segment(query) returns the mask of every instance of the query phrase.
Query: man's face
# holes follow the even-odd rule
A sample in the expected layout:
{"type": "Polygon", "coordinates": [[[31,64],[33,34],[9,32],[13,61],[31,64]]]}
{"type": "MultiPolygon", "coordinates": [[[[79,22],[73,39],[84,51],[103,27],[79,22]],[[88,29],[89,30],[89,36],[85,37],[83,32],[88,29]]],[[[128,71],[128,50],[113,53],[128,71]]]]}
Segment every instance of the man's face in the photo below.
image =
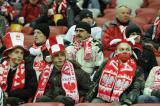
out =
{"type": "Polygon", "coordinates": [[[46,40],[46,36],[44,36],[44,35],[40,30],[36,29],[34,31],[34,40],[36,44],[41,44],[45,42],[46,40]]]}
{"type": "Polygon", "coordinates": [[[81,41],[87,39],[89,36],[89,34],[85,29],[81,28],[76,28],[75,33],[77,39],[81,41]]]}
{"type": "Polygon", "coordinates": [[[88,23],[91,27],[92,26],[94,21],[93,20],[91,17],[88,17],[84,18],[80,21],[88,23]]]}
{"type": "Polygon", "coordinates": [[[17,65],[21,63],[23,59],[24,55],[24,50],[21,48],[16,48],[12,50],[8,55],[8,56],[10,60],[10,62],[11,62],[15,65],[17,65]]]}
{"type": "Polygon", "coordinates": [[[125,7],[121,7],[117,9],[116,14],[116,19],[117,17],[120,22],[124,22],[124,23],[128,21],[130,18],[130,14],[131,12],[129,8],[125,7]]]}
{"type": "Polygon", "coordinates": [[[66,60],[66,55],[64,51],[58,53],[52,57],[52,61],[55,66],[56,67],[60,69],[61,69],[63,65],[66,60]]]}
{"type": "Polygon", "coordinates": [[[128,53],[132,54],[132,50],[130,45],[129,44],[124,42],[125,43],[121,43],[117,46],[116,53],[116,54],[123,53],[128,53]]]}

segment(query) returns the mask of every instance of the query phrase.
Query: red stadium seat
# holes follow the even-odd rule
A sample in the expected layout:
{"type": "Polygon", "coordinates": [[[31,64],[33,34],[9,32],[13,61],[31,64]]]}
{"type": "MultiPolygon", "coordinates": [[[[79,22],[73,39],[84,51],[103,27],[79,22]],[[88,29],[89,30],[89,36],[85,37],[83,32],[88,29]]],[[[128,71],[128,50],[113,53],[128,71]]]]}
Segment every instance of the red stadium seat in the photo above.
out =
{"type": "Polygon", "coordinates": [[[97,26],[102,27],[104,23],[105,23],[107,19],[104,17],[100,18],[95,18],[95,19],[97,26]]]}
{"type": "Polygon", "coordinates": [[[115,9],[105,9],[104,12],[104,17],[110,20],[112,20],[115,16],[116,12],[115,9]]]}
{"type": "Polygon", "coordinates": [[[144,103],[142,104],[135,104],[131,106],[160,106],[160,104],[156,103],[144,103]]]}
{"type": "Polygon", "coordinates": [[[148,8],[152,8],[157,10],[160,9],[160,2],[153,2],[149,4],[148,7],[148,8]]]}
{"type": "Polygon", "coordinates": [[[65,26],[50,26],[50,36],[62,34],[65,34],[68,30],[69,29],[65,26]]]}
{"type": "Polygon", "coordinates": [[[109,103],[79,103],[74,106],[115,106],[113,104],[109,103]]]}
{"type": "Polygon", "coordinates": [[[142,29],[144,25],[149,23],[144,19],[140,17],[132,17],[131,20],[141,27],[142,29]]]}
{"type": "Polygon", "coordinates": [[[23,37],[25,37],[24,40],[25,38],[24,43],[27,47],[31,46],[34,42],[34,36],[32,35],[27,35],[23,37]]]}
{"type": "Polygon", "coordinates": [[[31,35],[33,32],[33,28],[31,27],[23,27],[21,32],[25,34],[26,35],[31,35]]]}
{"type": "Polygon", "coordinates": [[[157,11],[155,9],[149,8],[140,8],[136,10],[136,17],[140,17],[145,19],[144,20],[148,23],[152,23],[152,20],[156,17],[157,11]]]}
{"type": "Polygon", "coordinates": [[[64,104],[60,103],[55,103],[51,102],[53,103],[28,103],[20,105],[21,106],[66,106],[64,104]]]}

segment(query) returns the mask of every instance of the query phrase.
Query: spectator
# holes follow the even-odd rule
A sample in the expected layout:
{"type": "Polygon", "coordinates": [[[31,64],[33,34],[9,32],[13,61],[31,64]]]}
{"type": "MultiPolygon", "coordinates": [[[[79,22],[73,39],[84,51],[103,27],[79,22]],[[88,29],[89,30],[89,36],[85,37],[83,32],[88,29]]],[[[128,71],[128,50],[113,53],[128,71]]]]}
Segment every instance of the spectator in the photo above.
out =
{"type": "Polygon", "coordinates": [[[147,79],[145,83],[145,87],[143,95],[141,95],[138,99],[138,103],[160,103],[160,75],[159,77],[160,73],[160,66],[156,66],[152,68],[147,79]]]}
{"type": "Polygon", "coordinates": [[[77,24],[75,30],[75,37],[72,45],[67,47],[66,50],[68,55],[67,56],[68,59],[70,60],[74,60],[78,62],[82,67],[82,69],[90,75],[92,75],[95,69],[99,67],[103,61],[103,54],[99,46],[100,46],[100,43],[92,38],[90,34],[91,34],[91,29],[89,24],[85,22],[81,22],[77,24]]]}
{"type": "Polygon", "coordinates": [[[100,103],[105,102],[109,103],[111,102],[116,103],[121,102],[119,103],[123,106],[129,106],[135,103],[138,96],[140,95],[141,85],[143,82],[143,74],[140,68],[138,67],[137,66],[136,62],[131,57],[132,53],[132,49],[131,47],[134,43],[134,42],[133,38],[128,38],[127,40],[125,39],[116,39],[111,41],[110,43],[112,46],[116,46],[115,55],[115,57],[113,57],[107,61],[104,62],[95,75],[94,80],[98,85],[96,85],[96,87],[91,88],[91,89],[95,88],[95,92],[94,90],[90,90],[92,91],[86,95],[89,97],[85,97],[88,98],[86,99],[92,102],[96,102],[100,103]],[[89,96],[92,93],[95,95],[93,97],[89,96]]]}
{"type": "Polygon", "coordinates": [[[107,22],[109,21],[107,21],[104,25],[104,26],[102,34],[102,38],[103,52],[106,59],[114,50],[114,47],[111,48],[109,44],[110,41],[116,38],[125,38],[124,32],[126,27],[133,22],[130,19],[131,9],[126,6],[123,5],[116,9],[116,15],[114,20],[112,21],[107,22]]]}
{"type": "Polygon", "coordinates": [[[146,46],[153,50],[156,56],[158,64],[160,64],[159,60],[160,58],[160,9],[158,12],[158,15],[154,23],[154,26],[153,24],[145,34],[144,39],[144,41],[146,46]]]}
{"type": "Polygon", "coordinates": [[[14,12],[13,8],[8,2],[4,0],[0,0],[0,15],[7,17],[6,18],[9,23],[12,21],[13,21],[13,19],[18,15],[14,12]]]}
{"type": "Polygon", "coordinates": [[[61,102],[65,104],[67,106],[74,106],[75,102],[78,103],[81,97],[84,97],[89,88],[90,84],[90,80],[88,74],[86,74],[83,70],[78,67],[75,67],[75,65],[68,61],[66,59],[65,49],[63,43],[63,38],[62,38],[59,36],[52,36],[47,42],[46,44],[50,52],[50,54],[52,57],[52,63],[49,65],[47,65],[42,74],[40,78],[39,84],[37,90],[35,97],[34,101],[35,100],[38,102],[61,102]]]}
{"type": "Polygon", "coordinates": [[[157,62],[154,54],[153,51],[145,46],[144,45],[142,39],[143,39],[142,32],[139,26],[135,24],[129,24],[131,25],[127,26],[126,31],[125,31],[127,39],[129,37],[135,37],[135,47],[134,45],[133,50],[135,54],[135,56],[134,56],[136,60],[137,64],[138,65],[143,69],[144,75],[145,80],[146,80],[149,74],[151,69],[155,66],[157,66],[157,62]]]}
{"type": "MultiPolygon", "coordinates": [[[[86,9],[85,9],[81,11],[77,17],[78,18],[79,18],[77,22],[78,24],[79,21],[86,22],[91,26],[91,34],[94,39],[99,40],[101,39],[101,35],[102,29],[100,27],[96,27],[96,24],[93,18],[92,12],[86,9]]],[[[73,37],[74,39],[76,25],[73,25],[68,31],[66,34],[65,39],[71,42],[72,44],[73,40],[73,37]]]]}
{"type": "Polygon", "coordinates": [[[118,7],[122,5],[126,5],[128,7],[132,10],[131,15],[131,16],[135,17],[136,15],[136,11],[139,7],[140,9],[143,4],[143,1],[145,0],[129,0],[131,1],[125,0],[116,0],[116,7],[118,7]]]}
{"type": "Polygon", "coordinates": [[[37,24],[34,28],[34,44],[29,49],[31,55],[29,56],[28,57],[31,63],[33,68],[35,71],[37,75],[37,80],[39,80],[39,76],[44,69],[46,65],[49,61],[47,59],[48,54],[49,56],[49,51],[47,49],[45,44],[47,39],[48,39],[50,31],[49,26],[45,24],[44,24],[40,23],[42,24],[37,24]]]}
{"type": "Polygon", "coordinates": [[[18,18],[18,22],[24,24],[29,24],[34,21],[39,17],[45,14],[47,14],[47,10],[45,10],[42,8],[42,4],[41,4],[40,0],[29,0],[29,2],[25,2],[25,4],[23,4],[21,12],[21,16],[18,18]]]}
{"type": "Polygon", "coordinates": [[[24,46],[24,36],[22,33],[16,32],[10,32],[12,33],[7,33],[3,38],[3,42],[6,48],[6,49],[3,53],[3,59],[1,60],[0,77],[0,86],[4,92],[7,104],[9,104],[13,106],[17,106],[28,101],[35,93],[36,89],[36,76],[34,70],[31,70],[27,68],[30,67],[30,64],[25,61],[24,58],[24,57],[28,55],[29,52],[28,51],[24,46]]]}

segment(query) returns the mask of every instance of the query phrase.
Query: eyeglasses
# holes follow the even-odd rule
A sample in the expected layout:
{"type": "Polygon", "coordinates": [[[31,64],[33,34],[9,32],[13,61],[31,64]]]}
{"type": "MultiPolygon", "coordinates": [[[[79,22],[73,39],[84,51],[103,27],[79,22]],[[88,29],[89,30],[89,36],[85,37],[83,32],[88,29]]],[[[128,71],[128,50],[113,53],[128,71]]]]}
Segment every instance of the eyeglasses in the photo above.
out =
{"type": "Polygon", "coordinates": [[[80,33],[85,31],[86,30],[78,29],[80,30],[75,30],[76,34],[78,32],[80,32],[80,33]]]}

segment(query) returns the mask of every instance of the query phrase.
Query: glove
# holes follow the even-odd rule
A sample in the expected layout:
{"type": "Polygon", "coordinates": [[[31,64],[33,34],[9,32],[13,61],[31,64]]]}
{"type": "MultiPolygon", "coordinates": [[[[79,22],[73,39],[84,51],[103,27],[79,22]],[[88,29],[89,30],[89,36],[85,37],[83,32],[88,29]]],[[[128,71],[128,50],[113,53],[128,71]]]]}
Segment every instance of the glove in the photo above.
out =
{"type": "Polygon", "coordinates": [[[53,9],[48,9],[48,16],[50,16],[54,15],[54,13],[53,9]]]}
{"type": "Polygon", "coordinates": [[[24,24],[24,17],[19,17],[18,19],[18,23],[23,24],[24,24]]]}

